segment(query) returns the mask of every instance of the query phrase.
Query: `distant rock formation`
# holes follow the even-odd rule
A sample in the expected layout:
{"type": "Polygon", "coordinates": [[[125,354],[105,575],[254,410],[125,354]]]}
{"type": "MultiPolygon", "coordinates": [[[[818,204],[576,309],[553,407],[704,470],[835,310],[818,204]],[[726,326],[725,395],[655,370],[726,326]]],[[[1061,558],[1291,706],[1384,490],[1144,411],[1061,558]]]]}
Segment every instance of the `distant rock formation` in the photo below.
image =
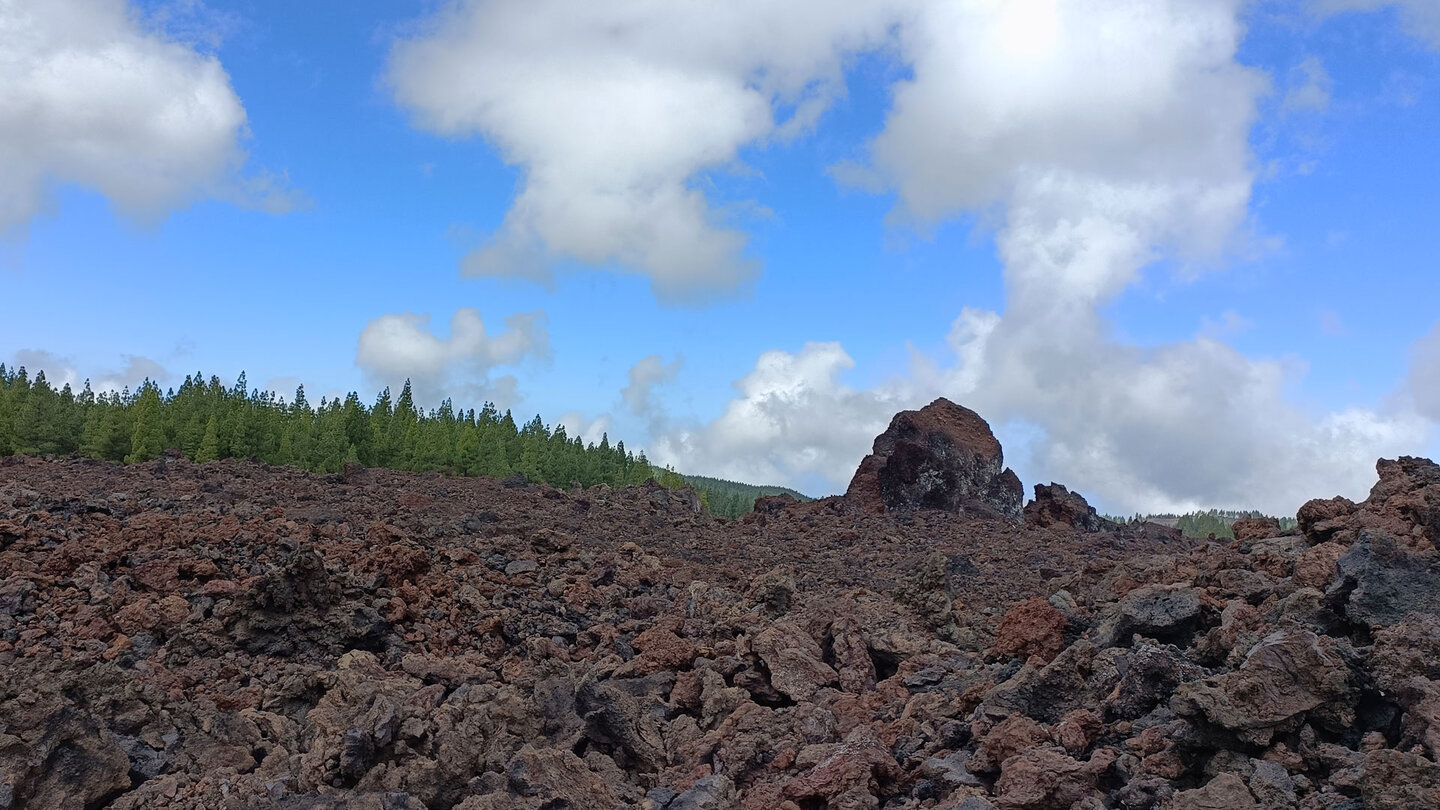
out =
{"type": "Polygon", "coordinates": [[[941,397],[918,411],[898,412],[885,432],[876,438],[871,453],[861,463],[847,490],[846,499],[868,511],[909,511],[923,509],[972,512],[983,515],[1020,519],[1024,492],[1018,477],[1003,465],[1003,453],[987,422],[976,413],[941,397]]]}
{"type": "Polygon", "coordinates": [[[1063,526],[1076,528],[1087,532],[1112,531],[1118,529],[1117,525],[1100,517],[1080,493],[1071,492],[1064,485],[1053,483],[1049,485],[1035,484],[1035,499],[1024,508],[1024,516],[1027,523],[1039,527],[1063,526]]]}

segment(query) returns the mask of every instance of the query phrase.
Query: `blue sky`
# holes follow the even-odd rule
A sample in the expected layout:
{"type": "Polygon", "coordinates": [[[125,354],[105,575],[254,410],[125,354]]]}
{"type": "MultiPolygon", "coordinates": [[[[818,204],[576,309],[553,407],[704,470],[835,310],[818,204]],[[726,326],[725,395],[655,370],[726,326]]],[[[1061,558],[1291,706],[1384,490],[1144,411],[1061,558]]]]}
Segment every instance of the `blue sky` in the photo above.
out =
{"type": "Polygon", "coordinates": [[[1309,496],[1364,495],[1377,455],[1435,454],[1440,394],[1440,265],[1433,242],[1440,216],[1440,13],[1426,0],[1102,3],[1072,0],[814,3],[674,7],[668,4],[279,2],[19,0],[1,4],[0,89],[0,223],[0,282],[10,303],[0,324],[0,359],[45,368],[54,379],[132,385],[148,374],[171,386],[195,369],[289,392],[303,380],[311,398],[357,389],[366,400],[409,375],[424,398],[477,406],[486,399],[596,437],[604,430],[683,470],[837,492],[890,413],[943,395],[976,408],[995,425],[1025,483],[1062,480],[1113,512],[1225,505],[1291,511],[1309,496]]]}

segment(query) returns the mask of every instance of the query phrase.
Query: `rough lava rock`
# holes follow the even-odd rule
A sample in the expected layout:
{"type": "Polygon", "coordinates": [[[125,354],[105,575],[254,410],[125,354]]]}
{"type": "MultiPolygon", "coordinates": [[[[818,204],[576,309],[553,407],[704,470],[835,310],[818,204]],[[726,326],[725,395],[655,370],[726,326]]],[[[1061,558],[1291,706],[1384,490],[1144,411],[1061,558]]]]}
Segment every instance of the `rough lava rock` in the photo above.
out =
{"type": "Polygon", "coordinates": [[[902,411],[895,416],[886,431],[876,437],[871,454],[863,459],[847,490],[846,500],[868,510],[900,512],[922,509],[957,511],[969,510],[984,515],[1020,519],[1024,492],[1017,476],[1003,464],[1003,451],[986,421],[974,412],[942,397],[916,411],[902,411]]]}
{"type": "Polygon", "coordinates": [[[328,477],[234,461],[196,465],[177,458],[129,467],[5,458],[0,473],[0,810],[280,808],[297,810],[1164,810],[1440,808],[1440,587],[1434,542],[1440,469],[1420,458],[1380,462],[1380,481],[1364,502],[1311,501],[1295,534],[1257,525],[1236,543],[1195,540],[1156,526],[1085,527],[1081,509],[1056,522],[974,519],[991,508],[862,510],[845,498],[769,503],[755,520],[725,521],[695,511],[691,497],[652,486],[574,489],[359,468],[328,477]]]}
{"type": "Polygon", "coordinates": [[[1053,483],[1047,485],[1035,484],[1035,498],[1023,508],[1026,523],[1039,527],[1061,526],[1073,528],[1088,532],[1098,532],[1104,530],[1115,530],[1118,526],[1100,517],[1097,513],[1079,493],[1069,491],[1064,485],[1053,483]]]}
{"type": "Polygon", "coordinates": [[[1251,517],[1237,519],[1232,524],[1232,533],[1237,541],[1242,542],[1265,539],[1279,536],[1282,532],[1280,522],[1274,517],[1251,517]]]}

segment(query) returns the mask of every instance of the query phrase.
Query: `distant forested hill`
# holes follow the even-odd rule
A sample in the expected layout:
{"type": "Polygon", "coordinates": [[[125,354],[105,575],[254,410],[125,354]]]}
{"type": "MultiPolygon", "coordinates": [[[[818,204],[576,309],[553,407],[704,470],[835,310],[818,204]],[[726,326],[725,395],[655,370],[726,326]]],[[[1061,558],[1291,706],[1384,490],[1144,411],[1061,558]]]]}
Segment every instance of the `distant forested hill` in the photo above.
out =
{"type": "Polygon", "coordinates": [[[658,473],[645,457],[603,437],[597,445],[567,435],[563,426],[547,427],[538,415],[522,425],[487,402],[479,411],[456,409],[448,399],[429,412],[415,407],[408,381],[397,398],[386,387],[371,406],[363,405],[356,393],[311,405],[301,385],[289,403],[272,392],[249,390],[243,372],[233,386],[223,386],[217,377],[187,376],[180,388],[163,391],[148,379],[137,390],[96,394],[87,385],[79,392],[51,386],[41,371],[32,380],[23,368],[11,370],[0,364],[0,455],[81,456],[128,463],[149,461],[173,450],[196,462],[239,457],[322,472],[339,472],[347,462],[412,471],[440,471],[456,475],[523,476],[560,487],[605,483],[616,486],[640,483],[658,473]]]}
{"type": "Polygon", "coordinates": [[[149,461],[173,450],[196,462],[238,457],[321,472],[338,472],[347,462],[412,471],[438,471],[454,475],[507,477],[520,472],[529,480],[558,486],[633,485],[654,477],[667,487],[693,485],[713,514],[733,519],[750,511],[758,496],[786,492],[807,501],[802,494],[781,487],[755,486],[701,476],[684,476],[653,466],[643,454],[629,451],[622,441],[611,445],[608,436],[589,444],[545,424],[539,415],[520,426],[509,411],[499,412],[488,402],[479,410],[456,409],[448,399],[430,411],[416,408],[408,381],[397,398],[386,387],[369,407],[355,393],[311,405],[302,384],[289,402],[273,393],[249,389],[243,372],[233,386],[224,386],[216,376],[189,375],[178,388],[164,391],[147,379],[137,390],[96,394],[86,385],[78,394],[67,385],[56,390],[41,371],[31,378],[24,368],[8,369],[0,363],[0,455],[79,456],[125,463],[149,461]]]}
{"type": "MultiPolygon", "coordinates": [[[[1179,528],[1187,537],[1206,538],[1212,533],[1218,538],[1233,538],[1232,524],[1240,518],[1271,517],[1257,511],[1212,509],[1207,511],[1199,511],[1181,515],[1171,514],[1136,515],[1131,518],[1110,518],[1119,522],[1153,521],[1179,528]]],[[[1279,521],[1283,530],[1296,527],[1296,520],[1292,517],[1280,517],[1279,521]]]]}
{"type": "Polygon", "coordinates": [[[681,478],[703,496],[712,514],[718,517],[736,518],[752,511],[755,499],[764,495],[788,494],[800,501],[808,501],[810,498],[792,489],[776,486],[761,486],[702,476],[681,474],[681,478]]]}

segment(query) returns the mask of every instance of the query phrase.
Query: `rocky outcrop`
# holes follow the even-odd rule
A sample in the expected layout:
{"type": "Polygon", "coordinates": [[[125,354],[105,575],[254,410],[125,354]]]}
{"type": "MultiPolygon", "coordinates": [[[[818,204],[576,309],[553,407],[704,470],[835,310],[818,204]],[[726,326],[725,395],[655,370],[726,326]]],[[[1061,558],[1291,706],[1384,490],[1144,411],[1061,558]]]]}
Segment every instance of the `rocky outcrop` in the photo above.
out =
{"type": "Polygon", "coordinates": [[[1027,524],[1039,527],[1066,527],[1088,532],[1117,529],[1116,525],[1100,517],[1080,493],[1070,492],[1064,485],[1052,483],[1048,485],[1035,484],[1035,498],[1024,507],[1024,517],[1027,524]]]}
{"type": "Polygon", "coordinates": [[[918,411],[902,411],[893,418],[887,430],[876,438],[871,454],[863,459],[847,490],[846,500],[866,510],[900,512],[926,509],[972,512],[983,516],[1020,517],[1024,492],[1017,476],[1003,464],[1003,451],[984,419],[974,412],[941,397],[918,411]]]}

